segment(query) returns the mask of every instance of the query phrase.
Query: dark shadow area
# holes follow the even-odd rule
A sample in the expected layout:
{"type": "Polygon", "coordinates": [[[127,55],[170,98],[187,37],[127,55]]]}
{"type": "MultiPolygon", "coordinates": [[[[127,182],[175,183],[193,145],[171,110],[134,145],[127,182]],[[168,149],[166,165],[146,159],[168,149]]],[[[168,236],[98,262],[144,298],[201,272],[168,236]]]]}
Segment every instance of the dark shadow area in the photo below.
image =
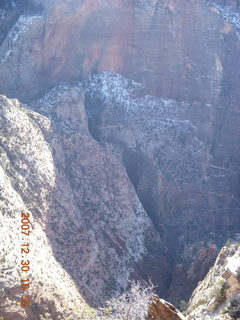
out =
{"type": "Polygon", "coordinates": [[[42,14],[44,11],[42,5],[36,5],[31,2],[31,0],[20,0],[14,1],[4,0],[0,0],[0,17],[1,15],[0,24],[0,45],[1,45],[7,35],[9,31],[12,27],[17,21],[19,19],[20,15],[27,15],[42,14]]]}
{"type": "Polygon", "coordinates": [[[145,210],[152,221],[154,226],[157,231],[161,233],[161,229],[159,226],[160,222],[159,221],[159,207],[157,199],[160,195],[156,193],[157,179],[157,175],[152,165],[140,151],[124,150],[123,155],[123,164],[125,165],[128,176],[133,185],[138,196],[145,210]]]}

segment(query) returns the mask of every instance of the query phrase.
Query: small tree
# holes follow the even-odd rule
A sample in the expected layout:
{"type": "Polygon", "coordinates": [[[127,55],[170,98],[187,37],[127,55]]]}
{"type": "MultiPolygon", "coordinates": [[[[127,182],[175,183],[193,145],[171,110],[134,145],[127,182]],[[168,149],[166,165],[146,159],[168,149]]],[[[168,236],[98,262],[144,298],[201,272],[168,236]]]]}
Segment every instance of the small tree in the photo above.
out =
{"type": "MultiPolygon", "coordinates": [[[[143,282],[135,281],[131,283],[130,289],[118,297],[112,299],[107,302],[107,306],[100,310],[96,310],[92,308],[88,307],[81,311],[75,311],[73,314],[63,319],[70,320],[144,320],[147,318],[150,304],[154,301],[154,287],[150,281],[149,283],[143,282]]],[[[42,316],[41,315],[40,320],[53,320],[50,314],[46,314],[42,316]]]]}
{"type": "Polygon", "coordinates": [[[181,312],[185,312],[187,309],[187,302],[185,300],[181,299],[179,302],[179,309],[181,312]]]}
{"type": "Polygon", "coordinates": [[[108,314],[107,319],[112,320],[145,320],[147,317],[150,304],[154,301],[154,287],[152,283],[142,283],[138,281],[135,281],[131,283],[130,289],[117,298],[114,298],[107,302],[108,307],[108,314]]]}

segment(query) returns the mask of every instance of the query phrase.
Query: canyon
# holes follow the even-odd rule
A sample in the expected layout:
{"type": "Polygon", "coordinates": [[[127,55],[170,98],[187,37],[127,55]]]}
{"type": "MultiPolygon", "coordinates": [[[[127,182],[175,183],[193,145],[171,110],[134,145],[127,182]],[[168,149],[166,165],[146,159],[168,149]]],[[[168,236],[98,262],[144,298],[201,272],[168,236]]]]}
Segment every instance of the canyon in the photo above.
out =
{"type": "MultiPolygon", "coordinates": [[[[182,299],[187,301],[194,290],[189,307],[194,320],[205,314],[206,320],[212,318],[198,301],[210,284],[208,272],[216,260],[216,279],[226,271],[218,268],[219,252],[229,238],[233,242],[240,241],[240,162],[240,92],[239,88],[240,44],[240,9],[237,1],[169,0],[118,0],[110,2],[105,0],[57,0],[7,1],[0,1],[0,94],[1,232],[0,237],[1,249],[0,315],[6,320],[17,319],[37,319],[46,312],[52,315],[77,316],[86,305],[98,307],[127,288],[131,279],[151,279],[161,297],[177,305],[182,299]],[[19,213],[23,209],[32,214],[32,308],[25,311],[17,304],[20,274],[16,266],[19,262],[19,213]],[[204,292],[198,284],[206,275],[204,292]]],[[[232,254],[225,247],[226,259],[236,253],[238,263],[237,248],[232,247],[232,254]]]]}

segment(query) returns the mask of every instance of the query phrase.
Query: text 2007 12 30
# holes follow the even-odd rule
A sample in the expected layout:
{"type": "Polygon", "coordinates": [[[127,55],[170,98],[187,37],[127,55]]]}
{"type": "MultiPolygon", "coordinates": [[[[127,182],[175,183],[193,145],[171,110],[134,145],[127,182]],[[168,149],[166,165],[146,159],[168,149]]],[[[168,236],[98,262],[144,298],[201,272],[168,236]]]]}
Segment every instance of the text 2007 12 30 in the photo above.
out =
{"type": "Polygon", "coordinates": [[[31,298],[29,294],[30,284],[29,274],[31,267],[30,261],[28,259],[28,255],[30,252],[30,237],[31,233],[30,222],[30,213],[22,211],[21,214],[21,237],[22,235],[21,241],[21,262],[20,266],[21,270],[21,282],[20,287],[22,291],[21,300],[20,299],[21,306],[25,308],[29,306],[31,302],[31,298]]]}

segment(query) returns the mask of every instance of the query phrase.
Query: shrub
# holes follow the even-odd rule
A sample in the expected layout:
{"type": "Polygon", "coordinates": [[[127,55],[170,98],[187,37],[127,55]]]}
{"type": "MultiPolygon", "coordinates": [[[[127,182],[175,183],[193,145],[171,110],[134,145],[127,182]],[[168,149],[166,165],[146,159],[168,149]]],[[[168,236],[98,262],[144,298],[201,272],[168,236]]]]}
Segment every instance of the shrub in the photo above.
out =
{"type": "Polygon", "coordinates": [[[197,303],[192,306],[188,311],[188,313],[191,313],[192,312],[200,306],[203,305],[204,305],[208,302],[204,299],[201,299],[197,301],[197,303]]]}
{"type": "Polygon", "coordinates": [[[230,247],[231,245],[231,244],[230,240],[227,240],[225,244],[226,247],[230,247]]]}
{"type": "MultiPolygon", "coordinates": [[[[147,318],[150,304],[153,302],[155,296],[153,291],[154,287],[151,283],[141,283],[137,281],[131,283],[130,289],[118,297],[112,299],[107,302],[107,306],[99,310],[96,310],[88,306],[86,306],[83,310],[79,311],[75,310],[73,314],[63,319],[68,320],[144,320],[147,318]]],[[[50,314],[45,314],[40,317],[40,320],[53,320],[50,314]]]]}
{"type": "Polygon", "coordinates": [[[208,307],[208,311],[211,312],[215,311],[221,304],[223,304],[226,299],[226,293],[227,289],[225,281],[222,279],[221,279],[214,285],[213,294],[213,295],[215,299],[214,303],[213,303],[208,307]]]}
{"type": "Polygon", "coordinates": [[[111,299],[107,304],[111,311],[107,319],[112,320],[144,320],[148,316],[149,306],[153,302],[154,298],[154,286],[150,283],[142,283],[138,282],[132,282],[129,291],[124,292],[120,297],[111,299]]]}
{"type": "Polygon", "coordinates": [[[225,282],[221,283],[220,283],[219,287],[216,287],[215,292],[215,300],[218,305],[221,305],[226,299],[226,294],[227,288],[225,282]]]}
{"type": "Polygon", "coordinates": [[[187,302],[184,300],[180,300],[178,306],[180,311],[183,312],[187,310],[187,302]]]}

